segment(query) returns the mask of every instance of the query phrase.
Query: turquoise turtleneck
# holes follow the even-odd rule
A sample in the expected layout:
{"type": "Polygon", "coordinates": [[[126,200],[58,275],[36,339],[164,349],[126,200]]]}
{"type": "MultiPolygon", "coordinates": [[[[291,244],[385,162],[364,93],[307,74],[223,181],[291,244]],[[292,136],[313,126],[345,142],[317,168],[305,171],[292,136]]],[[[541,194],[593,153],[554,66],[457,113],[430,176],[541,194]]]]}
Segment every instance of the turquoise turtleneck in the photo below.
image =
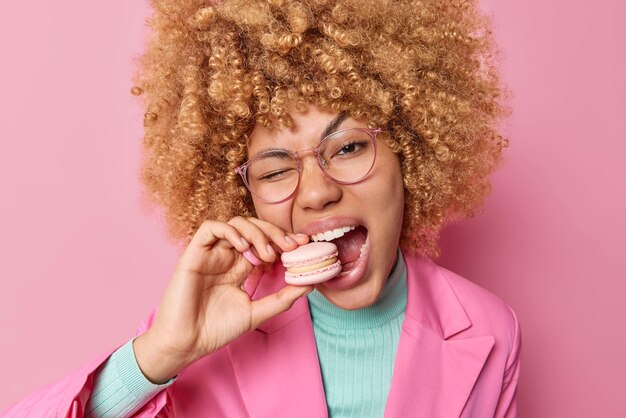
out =
{"type": "Polygon", "coordinates": [[[405,310],[407,297],[406,268],[402,255],[399,251],[396,266],[389,277],[379,298],[374,304],[366,308],[350,311],[339,308],[331,303],[318,291],[311,292],[308,296],[328,409],[330,418],[349,417],[382,417],[391,383],[392,372],[405,310]]]}

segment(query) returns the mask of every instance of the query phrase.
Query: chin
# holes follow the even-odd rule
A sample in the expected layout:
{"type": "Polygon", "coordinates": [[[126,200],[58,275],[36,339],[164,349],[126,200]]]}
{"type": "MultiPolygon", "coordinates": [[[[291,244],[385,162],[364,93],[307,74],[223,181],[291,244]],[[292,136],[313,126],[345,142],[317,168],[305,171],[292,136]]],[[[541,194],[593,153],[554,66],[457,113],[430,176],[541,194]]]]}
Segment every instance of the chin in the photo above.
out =
{"type": "Polygon", "coordinates": [[[319,292],[337,307],[347,310],[355,310],[365,308],[375,303],[382,292],[386,278],[383,280],[375,280],[374,277],[364,278],[369,279],[354,288],[342,290],[329,288],[322,283],[315,287],[319,292]],[[380,285],[376,284],[380,281],[380,285]]]}

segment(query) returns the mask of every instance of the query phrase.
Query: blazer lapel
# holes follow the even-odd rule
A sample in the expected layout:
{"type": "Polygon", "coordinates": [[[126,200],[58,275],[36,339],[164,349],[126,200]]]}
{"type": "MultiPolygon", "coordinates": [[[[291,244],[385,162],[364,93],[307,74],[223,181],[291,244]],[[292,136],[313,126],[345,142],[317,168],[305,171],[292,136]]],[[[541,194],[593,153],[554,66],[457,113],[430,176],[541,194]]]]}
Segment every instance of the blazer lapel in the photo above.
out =
{"type": "Polygon", "coordinates": [[[405,255],[407,270],[408,289],[407,308],[395,362],[391,386],[385,412],[385,417],[410,417],[449,418],[460,416],[478,376],[493,346],[495,339],[490,335],[467,338],[456,335],[472,326],[463,308],[439,267],[425,258],[405,255]]]}
{"type": "MultiPolygon", "coordinates": [[[[267,417],[290,416],[318,418],[327,416],[327,408],[311,318],[307,298],[300,298],[291,309],[265,322],[256,330],[246,334],[228,346],[229,353],[243,400],[251,416],[267,417]]],[[[275,263],[273,269],[264,275],[255,289],[247,288],[254,300],[278,291],[284,284],[284,270],[280,263],[275,263]]]]}

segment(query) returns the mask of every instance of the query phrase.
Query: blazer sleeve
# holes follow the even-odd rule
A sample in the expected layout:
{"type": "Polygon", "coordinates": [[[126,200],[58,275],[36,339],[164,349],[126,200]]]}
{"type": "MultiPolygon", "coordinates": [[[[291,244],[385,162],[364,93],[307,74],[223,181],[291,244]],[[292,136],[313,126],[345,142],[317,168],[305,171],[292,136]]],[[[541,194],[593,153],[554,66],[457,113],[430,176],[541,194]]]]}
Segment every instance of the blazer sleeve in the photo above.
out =
{"type": "MultiPolygon", "coordinates": [[[[35,392],[11,407],[0,415],[7,418],[39,417],[44,418],[80,418],[84,416],[85,408],[93,387],[94,375],[97,370],[108,358],[114,350],[97,357],[61,380],[35,392]]],[[[175,383],[165,390],[160,392],[132,416],[139,418],[173,417],[171,402],[171,392],[175,383]]],[[[137,328],[137,335],[143,333],[150,327],[156,316],[155,308],[148,318],[137,328]]]]}
{"type": "Polygon", "coordinates": [[[515,418],[517,415],[517,387],[520,371],[521,330],[517,316],[513,310],[510,308],[514,321],[514,334],[512,340],[511,350],[507,359],[507,365],[505,373],[501,392],[496,409],[494,418],[515,418]]]}

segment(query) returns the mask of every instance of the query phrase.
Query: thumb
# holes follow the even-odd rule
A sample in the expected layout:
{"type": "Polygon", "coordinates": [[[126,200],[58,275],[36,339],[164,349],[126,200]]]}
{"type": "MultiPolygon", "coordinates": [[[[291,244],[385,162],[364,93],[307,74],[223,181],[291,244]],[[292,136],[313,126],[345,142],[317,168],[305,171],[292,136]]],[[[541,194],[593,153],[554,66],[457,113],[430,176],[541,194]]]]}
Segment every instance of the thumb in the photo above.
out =
{"type": "Polygon", "coordinates": [[[260,299],[252,302],[252,308],[251,329],[257,328],[260,324],[277,315],[290,309],[297,299],[309,293],[313,290],[313,286],[299,286],[287,285],[277,293],[271,294],[260,299]]]}

